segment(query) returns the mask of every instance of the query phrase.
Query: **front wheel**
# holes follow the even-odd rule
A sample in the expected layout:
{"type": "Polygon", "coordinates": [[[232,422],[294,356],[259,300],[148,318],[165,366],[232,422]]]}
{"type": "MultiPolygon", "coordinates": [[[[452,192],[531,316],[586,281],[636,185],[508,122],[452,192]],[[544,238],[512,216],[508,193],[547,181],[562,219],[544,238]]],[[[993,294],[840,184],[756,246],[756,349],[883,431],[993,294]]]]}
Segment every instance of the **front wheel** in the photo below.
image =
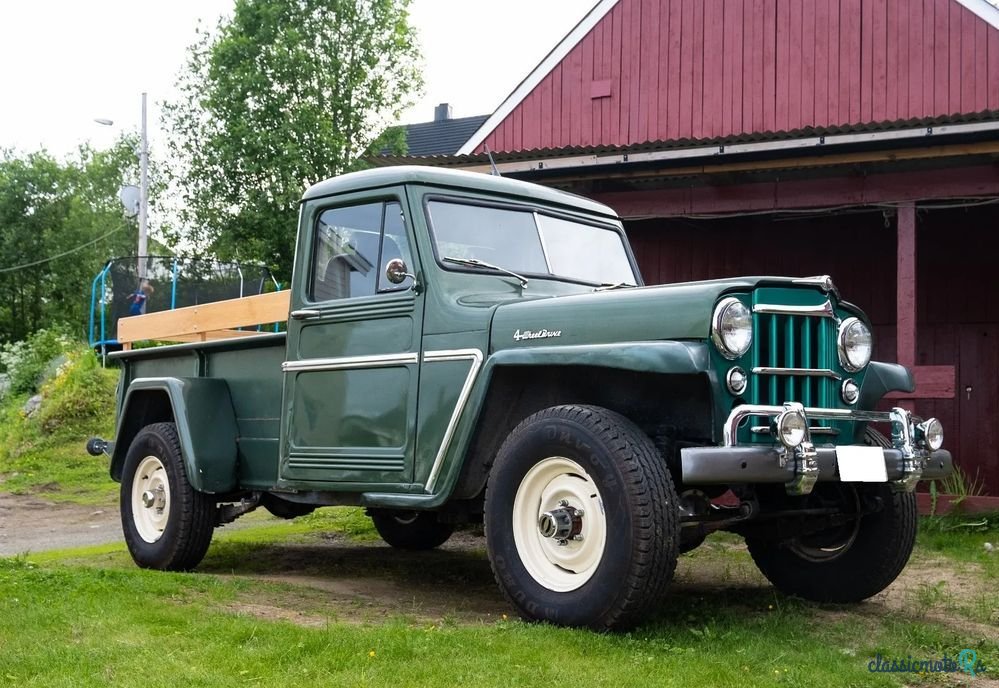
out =
{"type": "Polygon", "coordinates": [[[785,541],[746,537],[748,550],[761,573],[781,591],[813,601],[843,603],[858,602],[881,592],[896,579],[910,558],[915,542],[917,527],[917,507],[914,493],[895,491],[887,484],[851,486],[845,485],[839,500],[844,510],[855,510],[858,514],[855,518],[835,528],[785,541]],[[876,501],[881,505],[878,511],[861,515],[858,506],[862,501],[876,501]]]}
{"type": "Polygon", "coordinates": [[[129,447],[124,464],[120,492],[120,508],[124,537],[131,556],[139,567],[175,571],[192,569],[202,560],[209,546],[216,521],[216,505],[208,496],[193,489],[187,479],[175,423],[156,423],[145,427],[136,436],[129,447]]]}
{"type": "Polygon", "coordinates": [[[485,525],[488,553],[497,580],[506,597],[525,619],[603,629],[635,625],[659,605],[676,566],[679,537],[676,493],[666,467],[651,440],[629,420],[607,409],[589,406],[557,406],[530,416],[513,431],[500,449],[488,481],[485,505],[485,525]]]}

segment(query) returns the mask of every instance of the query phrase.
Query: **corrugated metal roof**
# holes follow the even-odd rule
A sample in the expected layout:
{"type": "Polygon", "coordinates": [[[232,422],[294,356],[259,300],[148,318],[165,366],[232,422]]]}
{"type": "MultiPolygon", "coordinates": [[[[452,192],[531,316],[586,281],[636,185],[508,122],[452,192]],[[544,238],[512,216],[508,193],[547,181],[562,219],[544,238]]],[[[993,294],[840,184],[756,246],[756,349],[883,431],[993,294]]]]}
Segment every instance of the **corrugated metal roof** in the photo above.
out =
{"type": "MultiPolygon", "coordinates": [[[[962,123],[981,122],[999,119],[999,110],[989,110],[981,112],[919,119],[911,119],[829,127],[809,127],[788,131],[761,132],[727,137],[698,139],[681,139],[665,141],[652,141],[626,146],[580,146],[561,148],[536,149],[510,152],[494,152],[492,156],[496,163],[526,160],[546,159],[584,155],[597,155],[618,153],[649,152],[689,148],[705,148],[747,143],[779,141],[857,133],[884,132],[962,123]]],[[[381,156],[371,161],[377,165],[419,164],[446,167],[489,163],[489,156],[483,153],[461,155],[447,154],[416,154],[411,151],[405,156],[381,156]]]]}
{"type": "MultiPolygon", "coordinates": [[[[405,125],[407,152],[407,157],[415,157],[451,155],[457,152],[462,146],[488,118],[488,115],[482,115],[405,125]]],[[[379,157],[386,156],[389,150],[385,149],[379,157]]]]}

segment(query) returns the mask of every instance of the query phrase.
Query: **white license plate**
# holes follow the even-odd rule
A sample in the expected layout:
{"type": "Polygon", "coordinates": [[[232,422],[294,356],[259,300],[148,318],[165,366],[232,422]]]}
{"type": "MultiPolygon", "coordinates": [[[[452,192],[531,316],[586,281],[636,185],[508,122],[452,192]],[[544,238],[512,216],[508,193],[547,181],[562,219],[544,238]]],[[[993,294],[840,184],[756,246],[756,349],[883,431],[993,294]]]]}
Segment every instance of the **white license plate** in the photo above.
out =
{"type": "Polygon", "coordinates": [[[836,451],[840,480],[844,482],[887,482],[887,475],[883,449],[879,447],[857,446],[837,446],[836,451]]]}

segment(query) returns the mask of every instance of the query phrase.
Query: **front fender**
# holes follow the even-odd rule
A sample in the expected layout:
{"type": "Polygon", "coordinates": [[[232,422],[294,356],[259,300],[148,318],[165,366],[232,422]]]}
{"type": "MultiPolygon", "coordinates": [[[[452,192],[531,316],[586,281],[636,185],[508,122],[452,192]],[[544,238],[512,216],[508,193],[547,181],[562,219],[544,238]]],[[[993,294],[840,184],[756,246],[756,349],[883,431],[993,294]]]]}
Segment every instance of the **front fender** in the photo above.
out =
{"type": "Polygon", "coordinates": [[[176,425],[188,479],[194,489],[208,493],[223,493],[237,488],[237,426],[229,388],[224,380],[212,378],[163,378],[137,378],[128,386],[119,416],[113,453],[111,459],[111,476],[120,482],[125,457],[133,439],[144,426],[154,422],[173,421],[176,425]]]}
{"type": "Polygon", "coordinates": [[[454,491],[471,443],[495,373],[500,367],[519,366],[581,366],[675,375],[711,374],[709,351],[706,343],[689,341],[656,341],[589,345],[520,347],[502,350],[489,356],[475,381],[443,460],[440,476],[432,492],[427,494],[369,493],[362,495],[362,504],[371,507],[407,509],[434,509],[445,503],[454,491]]]}
{"type": "Polygon", "coordinates": [[[883,397],[887,394],[894,391],[909,393],[915,391],[915,383],[909,370],[902,365],[875,361],[869,364],[865,374],[858,403],[858,408],[867,409],[874,409],[883,397]]]}

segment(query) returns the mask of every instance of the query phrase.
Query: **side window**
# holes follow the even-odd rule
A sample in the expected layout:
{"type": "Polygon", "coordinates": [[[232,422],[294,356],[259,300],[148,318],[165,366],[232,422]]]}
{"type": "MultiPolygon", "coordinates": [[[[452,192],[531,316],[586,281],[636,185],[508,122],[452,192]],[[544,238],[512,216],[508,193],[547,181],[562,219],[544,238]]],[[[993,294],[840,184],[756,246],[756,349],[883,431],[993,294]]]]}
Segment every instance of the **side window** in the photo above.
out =
{"type": "Polygon", "coordinates": [[[330,209],[323,212],[317,222],[313,253],[310,297],[314,302],[375,295],[379,291],[403,289],[413,286],[410,279],[400,285],[392,285],[384,277],[384,266],[392,257],[401,257],[410,267],[412,263],[400,204],[395,202],[378,202],[330,209]]]}

